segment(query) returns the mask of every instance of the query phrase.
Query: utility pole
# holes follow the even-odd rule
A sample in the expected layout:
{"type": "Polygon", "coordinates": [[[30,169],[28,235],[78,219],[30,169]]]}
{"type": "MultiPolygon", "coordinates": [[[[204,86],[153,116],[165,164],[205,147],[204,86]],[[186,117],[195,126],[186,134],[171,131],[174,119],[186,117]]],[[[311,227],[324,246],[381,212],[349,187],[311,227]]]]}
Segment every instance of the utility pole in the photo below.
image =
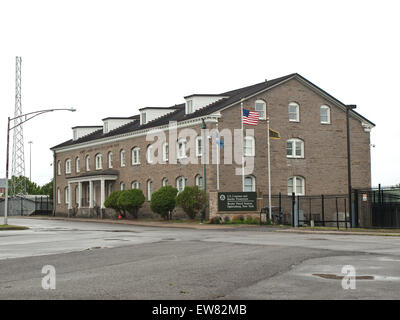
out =
{"type": "Polygon", "coordinates": [[[31,167],[32,169],[31,160],[31,146],[33,142],[31,141],[29,141],[28,144],[29,144],[29,148],[30,154],[29,153],[30,159],[30,167],[29,165],[30,171],[29,179],[32,183],[31,172],[31,167]]]}
{"type": "Polygon", "coordinates": [[[352,189],[351,168],[351,150],[350,129],[350,110],[356,109],[356,105],[347,105],[346,108],[346,115],[347,137],[347,149],[348,171],[348,189],[349,207],[349,211],[350,225],[351,229],[354,226],[353,219],[352,194],[352,189]]]}

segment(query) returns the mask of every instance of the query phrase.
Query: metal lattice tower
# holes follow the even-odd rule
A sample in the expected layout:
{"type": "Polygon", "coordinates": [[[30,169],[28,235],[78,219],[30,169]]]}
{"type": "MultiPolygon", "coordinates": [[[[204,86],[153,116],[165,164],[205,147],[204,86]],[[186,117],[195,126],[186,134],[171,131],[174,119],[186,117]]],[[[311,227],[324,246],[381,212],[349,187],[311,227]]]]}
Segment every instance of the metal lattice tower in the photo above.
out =
{"type": "MultiPolygon", "coordinates": [[[[18,177],[21,176],[25,177],[25,169],[24,146],[23,129],[23,125],[19,125],[13,129],[13,142],[12,165],[12,176],[18,177]]],[[[21,57],[16,57],[16,66],[15,89],[15,110],[14,117],[22,116],[21,93],[21,57]]],[[[21,179],[13,182],[12,185],[12,191],[14,195],[19,194],[26,194],[26,188],[25,179],[21,179]]],[[[14,120],[14,127],[20,123],[24,121],[23,116],[14,120]]]]}

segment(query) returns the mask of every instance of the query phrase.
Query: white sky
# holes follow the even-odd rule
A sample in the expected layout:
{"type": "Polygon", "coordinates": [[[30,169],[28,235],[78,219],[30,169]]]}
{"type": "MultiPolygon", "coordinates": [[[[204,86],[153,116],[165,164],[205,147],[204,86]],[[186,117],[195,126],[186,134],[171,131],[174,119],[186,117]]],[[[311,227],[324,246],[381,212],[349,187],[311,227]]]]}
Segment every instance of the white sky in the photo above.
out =
{"type": "Polygon", "coordinates": [[[361,1],[216,1],[148,1],[97,0],[39,1],[1,0],[0,5],[0,176],[5,177],[6,125],[8,115],[12,116],[14,111],[15,56],[22,56],[22,106],[24,112],[53,107],[77,107],[77,112],[55,112],[35,118],[24,126],[26,173],[29,177],[29,148],[28,141],[32,140],[32,180],[40,184],[48,183],[52,176],[52,154],[49,148],[72,137],[71,127],[77,125],[100,125],[102,118],[110,116],[132,116],[143,106],[167,106],[183,102],[183,96],[194,93],[218,93],[296,72],[313,82],[346,104],[357,104],[357,111],[378,125],[372,131],[371,142],[377,146],[372,149],[372,184],[392,185],[400,182],[400,149],[398,143],[400,135],[399,117],[400,31],[399,0],[361,1]]]}

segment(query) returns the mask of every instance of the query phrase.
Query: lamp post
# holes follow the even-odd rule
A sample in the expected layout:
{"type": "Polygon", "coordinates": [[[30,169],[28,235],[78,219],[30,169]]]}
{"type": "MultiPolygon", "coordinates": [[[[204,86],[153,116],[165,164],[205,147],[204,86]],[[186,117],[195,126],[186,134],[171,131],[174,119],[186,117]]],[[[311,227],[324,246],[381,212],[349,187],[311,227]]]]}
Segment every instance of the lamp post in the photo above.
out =
{"type": "Polygon", "coordinates": [[[31,141],[28,142],[29,146],[29,153],[30,151],[29,156],[30,162],[29,171],[30,173],[29,178],[29,179],[32,183],[31,174],[31,146],[33,142],[31,141]]]}
{"type": "Polygon", "coordinates": [[[346,108],[346,116],[347,136],[347,150],[348,170],[348,191],[349,205],[349,209],[350,227],[352,228],[354,224],[353,223],[353,218],[352,197],[352,190],[351,169],[351,153],[350,132],[350,121],[349,117],[350,111],[356,108],[356,105],[347,105],[346,108]]]}
{"type": "Polygon", "coordinates": [[[57,109],[49,109],[36,111],[17,116],[17,117],[12,118],[8,117],[7,135],[7,139],[6,162],[6,175],[5,196],[4,225],[8,225],[8,185],[9,165],[9,135],[11,130],[19,126],[35,117],[45,113],[56,111],[60,111],[65,110],[69,111],[74,112],[77,110],[73,108],[68,109],[66,108],[59,108],[57,109]],[[10,128],[10,121],[24,117],[26,118],[23,121],[16,125],[10,128]]]}

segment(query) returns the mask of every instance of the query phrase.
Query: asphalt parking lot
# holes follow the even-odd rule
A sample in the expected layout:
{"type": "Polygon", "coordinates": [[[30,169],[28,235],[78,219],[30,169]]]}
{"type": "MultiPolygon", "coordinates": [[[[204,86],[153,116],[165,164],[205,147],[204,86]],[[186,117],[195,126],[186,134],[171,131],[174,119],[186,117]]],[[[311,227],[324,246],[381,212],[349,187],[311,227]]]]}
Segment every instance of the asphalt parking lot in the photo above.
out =
{"type": "Polygon", "coordinates": [[[175,228],[162,228],[87,222],[11,218],[8,223],[29,226],[29,231],[0,231],[0,299],[398,299],[400,290],[400,237],[354,235],[304,234],[281,232],[260,232],[256,229],[199,230],[175,228]],[[46,265],[54,266],[56,273],[56,289],[42,289],[42,268],[46,265]],[[342,289],[342,268],[346,265],[353,266],[357,276],[354,289],[342,289]]]}

